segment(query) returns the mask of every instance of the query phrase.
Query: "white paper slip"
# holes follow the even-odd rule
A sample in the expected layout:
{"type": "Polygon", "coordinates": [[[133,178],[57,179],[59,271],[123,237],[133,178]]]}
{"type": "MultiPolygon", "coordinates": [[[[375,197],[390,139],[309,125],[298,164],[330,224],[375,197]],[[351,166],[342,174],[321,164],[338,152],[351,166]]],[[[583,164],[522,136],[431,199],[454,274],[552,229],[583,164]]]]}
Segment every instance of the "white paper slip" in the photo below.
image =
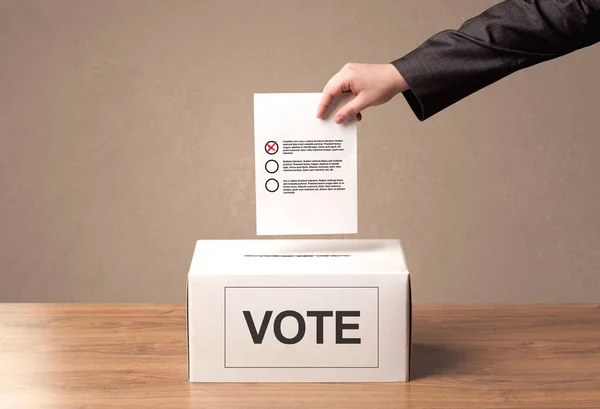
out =
{"type": "Polygon", "coordinates": [[[338,108],[355,97],[347,92],[336,98],[323,119],[316,118],[316,112],[322,93],[281,93],[277,94],[254,94],[255,161],[256,193],[256,213],[257,235],[353,234],[357,232],[357,122],[355,117],[337,125],[332,118],[338,108]]]}

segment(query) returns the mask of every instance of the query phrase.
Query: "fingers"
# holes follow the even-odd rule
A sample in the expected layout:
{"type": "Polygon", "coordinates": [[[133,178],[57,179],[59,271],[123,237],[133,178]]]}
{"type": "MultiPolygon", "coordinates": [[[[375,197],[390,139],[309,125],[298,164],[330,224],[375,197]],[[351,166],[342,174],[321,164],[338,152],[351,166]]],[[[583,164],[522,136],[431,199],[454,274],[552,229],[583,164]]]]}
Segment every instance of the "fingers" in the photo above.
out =
{"type": "Polygon", "coordinates": [[[329,107],[334,98],[340,94],[348,88],[347,81],[341,77],[339,72],[333,77],[332,77],[323,90],[322,95],[317,111],[317,118],[322,118],[325,113],[329,107]]]}
{"type": "MultiPolygon", "coordinates": [[[[330,107],[334,99],[341,94],[352,89],[351,85],[356,69],[350,64],[346,64],[343,68],[330,79],[323,90],[320,102],[317,111],[317,118],[322,118],[330,107]]],[[[354,115],[358,121],[362,121],[362,115],[360,111],[369,105],[364,102],[364,98],[359,94],[356,98],[338,110],[335,121],[339,124],[348,118],[354,115]]]]}
{"type": "Polygon", "coordinates": [[[359,120],[362,119],[361,111],[368,107],[368,104],[363,94],[359,94],[358,96],[349,102],[344,105],[337,111],[334,121],[338,124],[340,124],[348,118],[356,115],[359,120]]]}
{"type": "Polygon", "coordinates": [[[342,87],[337,84],[327,85],[322,94],[321,100],[318,107],[317,114],[317,118],[322,118],[325,113],[329,107],[334,98],[342,92],[342,87]]]}

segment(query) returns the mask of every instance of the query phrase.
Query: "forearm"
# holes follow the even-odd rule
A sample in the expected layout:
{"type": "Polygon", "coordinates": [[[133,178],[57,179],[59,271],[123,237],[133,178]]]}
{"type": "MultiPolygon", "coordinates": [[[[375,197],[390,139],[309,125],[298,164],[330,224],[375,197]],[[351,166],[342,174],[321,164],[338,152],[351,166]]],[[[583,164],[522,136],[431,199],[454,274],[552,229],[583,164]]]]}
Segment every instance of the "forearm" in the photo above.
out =
{"type": "Polygon", "coordinates": [[[418,118],[424,120],[480,89],[518,70],[559,57],[600,41],[600,0],[508,0],[490,8],[481,14],[468,20],[458,30],[446,30],[435,35],[407,55],[392,62],[410,88],[403,93],[418,118]]]}

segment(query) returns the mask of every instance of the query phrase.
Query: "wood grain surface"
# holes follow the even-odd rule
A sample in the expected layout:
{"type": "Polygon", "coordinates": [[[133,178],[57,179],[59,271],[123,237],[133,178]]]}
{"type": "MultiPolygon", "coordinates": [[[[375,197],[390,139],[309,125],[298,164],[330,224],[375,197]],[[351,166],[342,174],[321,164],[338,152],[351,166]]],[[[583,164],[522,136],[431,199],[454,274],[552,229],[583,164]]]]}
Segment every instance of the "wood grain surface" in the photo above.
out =
{"type": "Polygon", "coordinates": [[[187,380],[185,305],[177,304],[0,304],[0,408],[317,408],[593,408],[600,409],[600,305],[581,304],[536,305],[414,305],[413,322],[413,381],[403,384],[191,384],[187,380]]]}

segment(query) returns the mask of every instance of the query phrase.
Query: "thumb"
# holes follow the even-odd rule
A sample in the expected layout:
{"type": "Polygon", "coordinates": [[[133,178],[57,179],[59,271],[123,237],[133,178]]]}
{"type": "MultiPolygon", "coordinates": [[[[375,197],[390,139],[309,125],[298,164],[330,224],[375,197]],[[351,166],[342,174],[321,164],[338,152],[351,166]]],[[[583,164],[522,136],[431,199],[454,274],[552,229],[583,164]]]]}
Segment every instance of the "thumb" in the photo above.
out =
{"type": "Polygon", "coordinates": [[[354,116],[364,109],[368,107],[368,103],[364,95],[365,94],[360,94],[344,105],[337,111],[334,121],[338,124],[340,124],[348,118],[354,116]]]}

